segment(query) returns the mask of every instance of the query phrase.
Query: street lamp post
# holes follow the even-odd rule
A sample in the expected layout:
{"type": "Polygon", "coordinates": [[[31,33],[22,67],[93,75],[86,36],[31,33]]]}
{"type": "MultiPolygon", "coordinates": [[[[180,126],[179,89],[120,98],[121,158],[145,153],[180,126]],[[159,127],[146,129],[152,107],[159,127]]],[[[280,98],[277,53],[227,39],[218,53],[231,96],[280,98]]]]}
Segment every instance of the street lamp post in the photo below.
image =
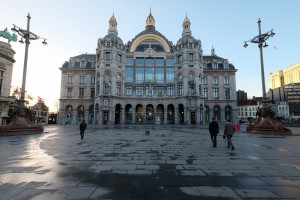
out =
{"type": "MultiPolygon", "coordinates": [[[[32,114],[31,110],[26,107],[25,104],[26,103],[25,98],[25,93],[27,65],[28,57],[28,53],[29,45],[31,40],[43,39],[43,44],[46,45],[47,43],[45,38],[42,38],[35,34],[31,32],[30,31],[30,14],[28,14],[27,19],[27,28],[26,30],[19,27],[13,24],[13,28],[11,30],[15,32],[19,35],[21,36],[20,43],[24,43],[25,40],[25,53],[23,73],[22,86],[21,96],[19,101],[17,101],[17,104],[14,109],[13,114],[11,117],[11,121],[5,128],[5,134],[12,135],[26,134],[37,133],[42,133],[44,129],[41,125],[42,124],[33,124],[32,119],[32,114]]],[[[39,114],[39,109],[38,111],[38,116],[39,114]]]]}
{"type": "Polygon", "coordinates": [[[273,29],[267,32],[262,34],[261,31],[261,21],[259,17],[257,24],[258,23],[259,33],[260,34],[249,40],[244,42],[244,46],[246,49],[248,45],[247,42],[256,43],[257,43],[260,50],[260,54],[261,72],[262,86],[263,100],[266,100],[266,96],[265,81],[264,70],[263,53],[262,47],[266,48],[268,46],[266,42],[269,38],[274,36],[275,34],[273,31],[273,29]]]}
{"type": "Polygon", "coordinates": [[[284,134],[288,135],[291,134],[291,130],[290,130],[286,128],[281,124],[274,124],[272,121],[275,114],[270,105],[268,100],[267,99],[266,95],[265,82],[264,72],[263,53],[262,47],[266,48],[268,46],[266,42],[269,38],[274,36],[275,34],[273,31],[273,29],[262,34],[261,31],[261,21],[259,18],[257,24],[258,22],[259,35],[258,35],[251,39],[247,41],[244,41],[244,45],[245,49],[248,45],[247,42],[255,43],[258,44],[260,51],[261,74],[262,84],[263,101],[262,102],[261,108],[258,109],[257,114],[258,117],[255,123],[249,123],[248,128],[247,126],[246,131],[251,133],[268,134],[284,134]]]}
{"type": "Polygon", "coordinates": [[[44,39],[42,43],[45,45],[47,44],[46,39],[47,38],[43,38],[31,32],[30,31],[30,15],[28,12],[27,21],[27,30],[23,29],[19,27],[14,24],[13,25],[14,27],[10,29],[15,32],[19,35],[21,36],[21,40],[18,42],[23,43],[24,43],[23,38],[25,41],[25,53],[24,64],[22,82],[22,88],[20,100],[20,105],[21,107],[25,107],[25,94],[26,78],[27,68],[28,54],[28,50],[30,42],[30,40],[44,39]]]}

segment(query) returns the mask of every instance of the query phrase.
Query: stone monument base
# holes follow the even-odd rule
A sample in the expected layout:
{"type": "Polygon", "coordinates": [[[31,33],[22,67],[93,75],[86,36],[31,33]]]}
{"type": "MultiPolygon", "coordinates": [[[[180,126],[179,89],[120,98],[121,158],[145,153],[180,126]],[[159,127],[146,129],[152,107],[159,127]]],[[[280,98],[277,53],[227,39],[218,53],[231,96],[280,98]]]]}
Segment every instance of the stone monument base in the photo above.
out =
{"type": "Polygon", "coordinates": [[[261,134],[276,135],[292,135],[292,131],[289,129],[284,127],[282,124],[278,123],[274,124],[269,116],[261,117],[263,116],[259,117],[256,123],[249,123],[248,127],[246,128],[246,132],[251,133],[261,134]]]}
{"type": "Polygon", "coordinates": [[[20,135],[29,134],[42,133],[44,129],[40,124],[36,125],[32,123],[31,118],[31,114],[28,108],[18,108],[16,112],[13,116],[12,120],[9,124],[0,126],[0,135],[20,135]]]}

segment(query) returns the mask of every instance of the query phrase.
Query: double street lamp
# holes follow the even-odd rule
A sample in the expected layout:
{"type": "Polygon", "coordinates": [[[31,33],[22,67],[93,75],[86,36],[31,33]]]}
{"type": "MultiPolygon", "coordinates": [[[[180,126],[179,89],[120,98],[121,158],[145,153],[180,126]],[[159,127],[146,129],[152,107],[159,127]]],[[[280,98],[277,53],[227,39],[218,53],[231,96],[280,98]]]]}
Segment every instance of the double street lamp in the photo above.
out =
{"type": "Polygon", "coordinates": [[[19,27],[14,24],[13,23],[13,28],[11,28],[11,30],[21,36],[21,38],[19,42],[23,44],[24,43],[25,43],[25,53],[24,64],[22,82],[22,88],[20,100],[21,104],[20,106],[23,107],[25,107],[25,95],[26,75],[27,69],[28,51],[29,45],[31,40],[43,39],[43,40],[42,44],[47,45],[46,38],[43,38],[31,32],[30,31],[30,14],[28,14],[27,19],[27,28],[26,30],[19,27]],[[23,40],[24,38],[24,41],[23,40]]]}
{"type": "Polygon", "coordinates": [[[275,34],[273,31],[273,29],[267,32],[262,34],[261,31],[261,21],[259,17],[257,24],[258,22],[259,33],[260,34],[247,41],[245,41],[243,47],[247,48],[248,45],[247,42],[256,43],[257,43],[260,50],[260,56],[261,70],[262,88],[263,96],[263,100],[266,100],[266,95],[265,82],[264,71],[263,54],[262,47],[267,48],[265,47],[269,47],[268,46],[266,42],[269,38],[274,36],[275,34]]]}

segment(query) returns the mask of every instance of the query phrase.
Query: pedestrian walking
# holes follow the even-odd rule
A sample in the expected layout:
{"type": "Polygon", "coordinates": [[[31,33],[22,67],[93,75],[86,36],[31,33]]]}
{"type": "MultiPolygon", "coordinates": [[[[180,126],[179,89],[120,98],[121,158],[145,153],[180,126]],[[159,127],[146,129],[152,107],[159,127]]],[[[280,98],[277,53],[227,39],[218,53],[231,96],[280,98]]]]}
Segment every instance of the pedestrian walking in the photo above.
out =
{"type": "Polygon", "coordinates": [[[80,132],[81,138],[82,140],[84,136],[84,132],[87,127],[87,123],[86,125],[85,120],[81,120],[83,121],[80,123],[80,132]]]}
{"type": "Polygon", "coordinates": [[[215,121],[215,118],[212,118],[212,120],[209,125],[209,129],[210,135],[213,145],[213,147],[217,147],[217,135],[219,132],[219,126],[217,121],[215,121]]]}
{"type": "Polygon", "coordinates": [[[230,119],[229,121],[228,119],[226,125],[224,129],[224,133],[223,138],[225,139],[227,136],[227,147],[230,148],[232,149],[230,150],[234,150],[235,148],[232,142],[232,138],[234,134],[235,130],[234,126],[232,126],[234,125],[230,123],[230,119]]]}

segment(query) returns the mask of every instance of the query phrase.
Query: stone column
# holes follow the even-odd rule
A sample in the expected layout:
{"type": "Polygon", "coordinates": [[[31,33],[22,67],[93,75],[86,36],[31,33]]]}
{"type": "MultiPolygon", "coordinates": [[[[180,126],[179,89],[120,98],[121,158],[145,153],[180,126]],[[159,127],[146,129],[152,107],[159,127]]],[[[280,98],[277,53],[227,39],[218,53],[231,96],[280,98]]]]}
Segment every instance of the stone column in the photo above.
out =
{"type": "Polygon", "coordinates": [[[121,107],[120,110],[120,124],[125,124],[125,108],[121,107]]]}
{"type": "Polygon", "coordinates": [[[110,119],[110,123],[108,124],[115,124],[115,109],[110,109],[111,116],[110,119]]]}
{"type": "Polygon", "coordinates": [[[221,123],[225,123],[226,122],[225,115],[225,108],[220,106],[220,113],[221,123]]]}
{"type": "Polygon", "coordinates": [[[146,117],[147,111],[145,106],[144,113],[144,117],[143,121],[144,119],[143,123],[146,124],[146,117]]]}
{"type": "Polygon", "coordinates": [[[98,124],[102,125],[103,123],[103,110],[101,109],[99,109],[99,119],[97,120],[99,120],[98,124]]]}
{"type": "Polygon", "coordinates": [[[135,109],[132,108],[132,124],[136,124],[136,113],[135,109]]]}
{"type": "Polygon", "coordinates": [[[176,108],[174,110],[174,116],[175,124],[179,124],[179,119],[178,121],[179,117],[179,110],[180,109],[176,108]]]}
{"type": "Polygon", "coordinates": [[[164,107],[164,115],[163,113],[164,117],[164,121],[163,124],[167,124],[167,115],[168,115],[167,111],[167,107],[164,107]]]}
{"type": "Polygon", "coordinates": [[[184,124],[190,124],[190,112],[186,106],[184,109],[184,124]]]}
{"type": "Polygon", "coordinates": [[[196,109],[196,125],[199,124],[201,124],[200,113],[200,109],[196,109]]]}

